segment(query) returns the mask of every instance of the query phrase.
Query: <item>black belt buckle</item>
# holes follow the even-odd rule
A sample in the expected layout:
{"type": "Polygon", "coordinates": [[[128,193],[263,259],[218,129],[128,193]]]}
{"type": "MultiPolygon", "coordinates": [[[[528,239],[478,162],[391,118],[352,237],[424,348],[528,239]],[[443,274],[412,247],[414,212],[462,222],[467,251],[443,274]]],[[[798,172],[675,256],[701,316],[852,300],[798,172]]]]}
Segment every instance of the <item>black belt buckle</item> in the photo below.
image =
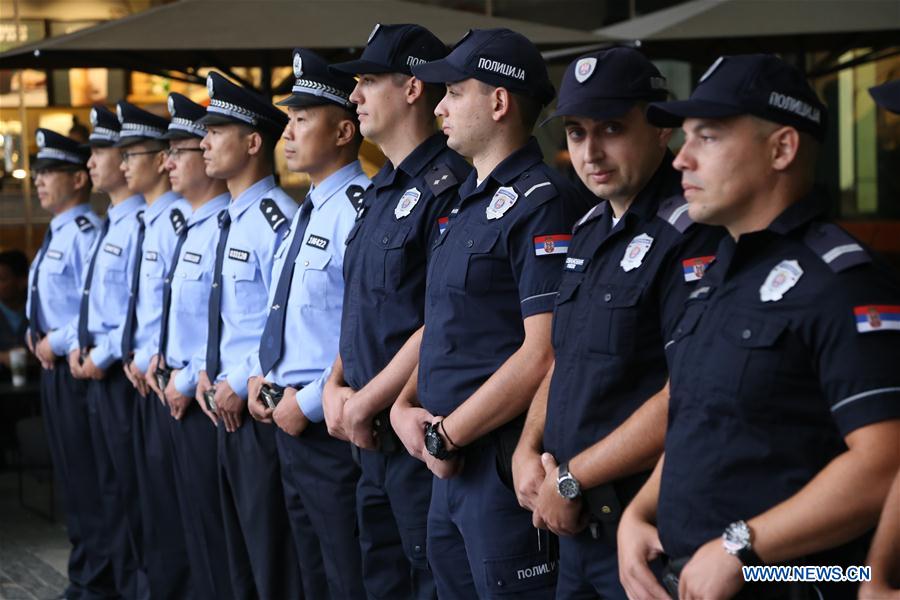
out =
{"type": "Polygon", "coordinates": [[[166,367],[157,367],[154,374],[156,379],[156,381],[162,395],[165,396],[165,391],[167,387],[170,380],[171,374],[173,369],[166,367]]]}
{"type": "Polygon", "coordinates": [[[216,412],[217,409],[215,399],[215,387],[211,386],[205,391],[203,395],[207,408],[211,412],[216,412]]]}
{"type": "Polygon", "coordinates": [[[284,388],[276,385],[267,383],[262,385],[260,392],[261,397],[268,408],[274,410],[284,395],[284,388]]]}

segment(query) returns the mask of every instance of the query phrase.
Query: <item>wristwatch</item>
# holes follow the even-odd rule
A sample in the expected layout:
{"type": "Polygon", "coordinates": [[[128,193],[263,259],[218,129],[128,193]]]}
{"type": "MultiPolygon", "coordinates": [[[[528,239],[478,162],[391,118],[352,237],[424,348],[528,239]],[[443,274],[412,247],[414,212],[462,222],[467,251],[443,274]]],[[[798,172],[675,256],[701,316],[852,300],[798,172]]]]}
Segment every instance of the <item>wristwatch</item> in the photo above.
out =
{"type": "Polygon", "coordinates": [[[574,500],[581,496],[581,486],[579,481],[569,472],[568,465],[568,461],[559,464],[557,482],[557,490],[560,496],[568,500],[574,500]]]}
{"type": "Polygon", "coordinates": [[[752,547],[752,533],[747,523],[743,520],[739,520],[728,525],[722,534],[723,546],[726,552],[736,557],[746,566],[759,566],[763,564],[759,557],[752,547]]]}
{"type": "Polygon", "coordinates": [[[427,451],[430,455],[440,460],[447,460],[456,456],[456,452],[448,450],[443,438],[440,434],[439,429],[439,424],[430,423],[425,426],[424,439],[424,444],[427,451]]]}

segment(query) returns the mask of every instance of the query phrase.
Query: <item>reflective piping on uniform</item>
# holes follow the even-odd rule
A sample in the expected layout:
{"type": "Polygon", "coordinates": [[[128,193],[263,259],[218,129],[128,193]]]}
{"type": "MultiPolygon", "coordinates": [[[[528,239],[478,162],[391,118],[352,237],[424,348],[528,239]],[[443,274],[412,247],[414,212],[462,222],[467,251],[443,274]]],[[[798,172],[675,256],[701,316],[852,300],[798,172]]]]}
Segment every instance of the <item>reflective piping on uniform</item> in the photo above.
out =
{"type": "Polygon", "coordinates": [[[871,390],[853,395],[838,402],[833,406],[831,408],[831,412],[834,412],[845,405],[864,398],[875,395],[893,392],[900,392],[900,387],[889,387],[887,388],[882,388],[871,390]]]}
{"type": "Polygon", "coordinates": [[[816,585],[812,585],[813,590],[815,591],[817,595],[819,600],[824,600],[824,596],[820,590],[816,585]]]}
{"type": "Polygon", "coordinates": [[[852,243],[854,244],[849,244],[838,246],[829,251],[822,256],[823,260],[829,264],[842,255],[853,252],[860,252],[864,249],[858,244],[852,243]]]}
{"type": "Polygon", "coordinates": [[[551,185],[551,182],[544,182],[535,185],[528,189],[524,194],[525,197],[528,197],[535,189],[546,186],[551,185]]]}
{"type": "Polygon", "coordinates": [[[558,292],[549,292],[551,293],[546,293],[535,295],[528,297],[521,301],[522,304],[531,300],[537,299],[542,297],[559,295],[558,294],[558,292]]]}
{"type": "Polygon", "coordinates": [[[675,343],[675,340],[669,340],[664,346],[664,350],[668,349],[668,347],[669,347],[675,343]]]}
{"type": "Polygon", "coordinates": [[[675,224],[682,214],[688,210],[689,206],[686,204],[673,211],[673,212],[668,219],[668,222],[673,225],[675,224]]]}

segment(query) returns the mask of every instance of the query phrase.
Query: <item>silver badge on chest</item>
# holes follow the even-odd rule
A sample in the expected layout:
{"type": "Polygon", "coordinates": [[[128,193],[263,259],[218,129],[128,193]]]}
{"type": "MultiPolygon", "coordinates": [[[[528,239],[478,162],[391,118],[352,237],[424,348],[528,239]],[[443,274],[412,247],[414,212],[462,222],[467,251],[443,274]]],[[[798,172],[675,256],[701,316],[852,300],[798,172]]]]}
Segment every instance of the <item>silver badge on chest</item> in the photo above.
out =
{"type": "Polygon", "coordinates": [[[421,197],[421,192],[416,188],[412,188],[405,191],[399,200],[397,205],[394,210],[395,218],[400,219],[409,215],[421,197]]]}
{"type": "Polygon", "coordinates": [[[486,216],[488,220],[498,219],[504,215],[516,202],[518,198],[518,193],[511,187],[500,187],[495,193],[486,209],[486,216]]]}
{"type": "Polygon", "coordinates": [[[804,273],[797,260],[784,260],[774,267],[769,273],[764,283],[760,288],[760,300],[764,302],[773,302],[780,301],[789,290],[796,285],[804,273]]]}
{"type": "Polygon", "coordinates": [[[640,267],[653,242],[653,238],[647,234],[643,233],[633,238],[628,245],[620,263],[621,268],[627,272],[640,267]]]}

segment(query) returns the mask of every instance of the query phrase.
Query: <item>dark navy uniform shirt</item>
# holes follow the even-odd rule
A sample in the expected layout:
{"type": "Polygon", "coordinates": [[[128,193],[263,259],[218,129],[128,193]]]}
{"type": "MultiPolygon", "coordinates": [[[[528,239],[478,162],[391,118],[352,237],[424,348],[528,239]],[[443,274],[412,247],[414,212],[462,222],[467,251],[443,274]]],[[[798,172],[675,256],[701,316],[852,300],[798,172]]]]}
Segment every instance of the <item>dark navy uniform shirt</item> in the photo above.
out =
{"type": "Polygon", "coordinates": [[[573,223],[590,208],[590,203],[563,177],[545,164],[537,141],[533,139],[500,163],[479,186],[473,171],[459,190],[461,200],[446,229],[436,242],[428,268],[425,311],[425,329],[420,353],[418,396],[423,406],[434,415],[448,415],[492,375],[523,344],[525,337],[524,318],[553,310],[573,223]]]}
{"type": "Polygon", "coordinates": [[[666,340],[664,333],[680,315],[687,297],[702,276],[704,266],[712,262],[718,242],[724,234],[724,229],[692,224],[681,191],[681,176],[672,166],[672,156],[667,153],[661,165],[614,227],[609,203],[601,202],[576,225],[563,274],[554,317],[553,343],[556,362],[549,395],[543,446],[560,461],[566,460],[609,434],[655,393],[664,386],[668,375],[663,347],[666,340]]]}
{"type": "Polygon", "coordinates": [[[360,389],[384,368],[407,340],[423,323],[426,263],[433,242],[454,203],[458,200],[457,189],[471,171],[471,166],[455,152],[447,148],[444,134],[434,134],[420,145],[396,167],[389,162],[376,174],[359,210],[357,221],[348,236],[344,264],[345,289],[340,340],[340,348],[345,380],[351,388],[360,389]]]}
{"type": "MultiPolygon", "coordinates": [[[[766,230],[743,235],[736,241],[726,235],[716,253],[716,260],[689,299],[666,350],[670,368],[671,398],[658,512],[659,531],[664,549],[672,557],[688,556],[704,543],[720,535],[730,522],[749,519],[794,495],[846,448],[844,437],[862,426],[900,417],[900,280],[892,270],[836,225],[818,219],[825,201],[813,194],[787,208],[766,230]]],[[[839,549],[830,556],[846,557],[839,549]]],[[[831,500],[823,499],[824,510],[831,500]]]]}

